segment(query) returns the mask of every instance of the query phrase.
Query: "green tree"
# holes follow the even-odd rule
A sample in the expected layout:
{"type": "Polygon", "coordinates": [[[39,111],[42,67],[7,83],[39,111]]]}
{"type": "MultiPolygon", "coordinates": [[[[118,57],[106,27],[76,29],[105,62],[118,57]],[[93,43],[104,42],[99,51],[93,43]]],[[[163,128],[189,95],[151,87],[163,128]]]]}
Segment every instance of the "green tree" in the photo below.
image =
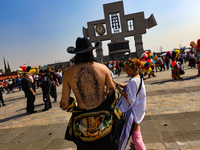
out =
{"type": "Polygon", "coordinates": [[[11,71],[11,70],[8,60],[7,62],[7,67],[8,65],[7,72],[10,73],[11,71]]]}
{"type": "Polygon", "coordinates": [[[4,68],[6,74],[7,72],[7,68],[4,56],[3,58],[4,62],[4,68]]]}
{"type": "Polygon", "coordinates": [[[0,69],[0,74],[4,74],[4,73],[3,69],[0,69]]]}

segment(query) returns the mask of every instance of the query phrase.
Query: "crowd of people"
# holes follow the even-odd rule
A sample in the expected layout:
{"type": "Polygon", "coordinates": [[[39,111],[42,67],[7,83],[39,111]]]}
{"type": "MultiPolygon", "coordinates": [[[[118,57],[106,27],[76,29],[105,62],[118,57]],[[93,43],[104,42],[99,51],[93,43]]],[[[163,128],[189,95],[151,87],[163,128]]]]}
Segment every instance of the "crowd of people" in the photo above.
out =
{"type": "MultiPolygon", "coordinates": [[[[156,72],[159,72],[167,70],[172,70],[172,78],[175,79],[183,79],[179,76],[182,75],[185,73],[184,69],[184,65],[188,64],[191,68],[195,68],[199,66],[198,64],[197,55],[196,57],[193,51],[184,52],[180,52],[180,50],[176,50],[171,52],[169,51],[165,53],[159,54],[154,54],[154,56],[149,52],[144,52],[141,57],[140,60],[142,63],[142,64],[139,69],[139,73],[144,80],[151,77],[156,77],[156,72]],[[147,77],[147,78],[144,77],[148,76],[147,77]]],[[[116,74],[117,75],[120,76],[121,72],[124,70],[126,61],[111,61],[107,63],[104,64],[109,68],[110,74],[112,79],[114,79],[116,74]]]]}
{"type": "Polygon", "coordinates": [[[111,73],[112,78],[115,78],[116,73],[119,77],[120,75],[123,70],[125,66],[124,61],[111,61],[107,63],[104,64],[109,68],[109,69],[111,73]]]}
{"type": "Polygon", "coordinates": [[[199,69],[199,57],[196,55],[200,52],[197,48],[196,52],[191,51],[193,50],[186,52],[182,52],[178,49],[177,49],[173,51],[168,51],[165,53],[159,54],[155,54],[154,56],[149,52],[144,52],[141,57],[140,59],[142,62],[142,64],[140,68],[140,75],[145,79],[144,77],[148,75],[148,78],[152,77],[150,76],[156,77],[155,72],[168,70],[171,69],[171,75],[173,79],[182,79],[181,74],[182,76],[185,72],[184,69],[184,65],[187,65],[192,68],[196,68],[198,69],[198,73],[197,76],[200,76],[199,69]]]}
{"type": "Polygon", "coordinates": [[[3,98],[5,94],[10,94],[17,90],[21,91],[22,89],[24,92],[25,96],[27,99],[27,103],[26,112],[31,114],[36,112],[34,109],[34,104],[36,93],[36,89],[41,88],[43,95],[43,99],[45,106],[43,110],[41,111],[46,111],[50,109],[52,107],[51,104],[50,95],[54,100],[55,103],[57,101],[57,97],[56,86],[58,86],[63,83],[62,82],[62,78],[63,72],[64,71],[60,70],[51,71],[51,69],[48,65],[47,69],[43,70],[41,69],[38,74],[32,74],[29,72],[23,72],[21,76],[19,74],[16,78],[12,78],[10,77],[4,80],[0,81],[0,99],[2,103],[3,106],[7,106],[4,102],[3,98]]]}

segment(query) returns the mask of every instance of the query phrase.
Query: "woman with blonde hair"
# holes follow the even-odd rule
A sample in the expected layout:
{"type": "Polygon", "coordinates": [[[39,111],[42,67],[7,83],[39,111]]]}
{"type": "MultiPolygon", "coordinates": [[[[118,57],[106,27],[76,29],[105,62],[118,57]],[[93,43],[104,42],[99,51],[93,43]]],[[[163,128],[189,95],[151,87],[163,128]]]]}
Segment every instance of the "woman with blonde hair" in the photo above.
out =
{"type": "Polygon", "coordinates": [[[125,65],[125,71],[127,75],[131,77],[128,83],[127,84],[119,83],[115,81],[114,82],[121,95],[121,97],[118,103],[118,107],[122,112],[125,119],[125,123],[120,137],[119,148],[120,150],[124,150],[126,148],[130,135],[132,135],[132,139],[136,150],[146,150],[142,137],[139,124],[143,119],[145,115],[146,103],[146,91],[145,86],[143,80],[140,76],[139,73],[139,69],[142,64],[140,60],[135,58],[128,60],[125,65]],[[120,89],[123,88],[123,90],[120,89]]]}

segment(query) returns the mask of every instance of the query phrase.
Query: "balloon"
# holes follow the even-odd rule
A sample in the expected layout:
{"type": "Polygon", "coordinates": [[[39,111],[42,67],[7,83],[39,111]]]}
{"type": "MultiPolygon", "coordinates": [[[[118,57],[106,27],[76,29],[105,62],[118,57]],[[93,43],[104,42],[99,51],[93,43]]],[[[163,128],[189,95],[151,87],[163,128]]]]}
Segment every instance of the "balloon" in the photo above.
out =
{"type": "Polygon", "coordinates": [[[1,82],[0,81],[0,85],[4,85],[2,86],[6,87],[5,83],[1,82]]]}
{"type": "Polygon", "coordinates": [[[27,72],[27,68],[25,66],[21,66],[18,68],[20,68],[25,72],[27,72]]]}
{"type": "Polygon", "coordinates": [[[151,66],[148,70],[148,72],[151,72],[152,70],[151,66]]]}
{"type": "Polygon", "coordinates": [[[142,66],[144,66],[146,62],[141,62],[142,66]]]}
{"type": "Polygon", "coordinates": [[[149,52],[147,50],[146,54],[149,56],[149,52]]]}
{"type": "Polygon", "coordinates": [[[180,50],[178,49],[176,49],[175,52],[176,53],[175,58],[177,58],[180,53],[180,50]]]}
{"type": "Polygon", "coordinates": [[[27,72],[29,72],[31,70],[31,66],[28,66],[27,68],[27,72]]]}
{"type": "Polygon", "coordinates": [[[175,61],[172,61],[171,66],[174,67],[176,63],[175,61]]]}
{"type": "Polygon", "coordinates": [[[144,67],[147,67],[151,65],[149,64],[151,63],[147,62],[144,64],[144,67]]]}
{"type": "Polygon", "coordinates": [[[172,53],[172,57],[175,58],[176,58],[176,52],[174,50],[172,53]]]}
{"type": "Polygon", "coordinates": [[[200,48],[200,39],[197,40],[196,48],[200,48]]]}
{"type": "Polygon", "coordinates": [[[169,51],[168,52],[167,50],[166,55],[169,59],[172,59],[172,53],[169,51]]]}
{"type": "Polygon", "coordinates": [[[190,46],[195,47],[198,45],[193,41],[191,41],[190,44],[190,46]]]}
{"type": "Polygon", "coordinates": [[[149,53],[149,57],[152,57],[152,55],[153,54],[149,53]]]}
{"type": "Polygon", "coordinates": [[[145,53],[144,52],[141,56],[141,58],[146,59],[148,58],[148,55],[145,53]]]}
{"type": "Polygon", "coordinates": [[[31,74],[35,74],[36,73],[36,69],[32,69],[28,72],[31,74]]]}
{"type": "Polygon", "coordinates": [[[149,68],[144,68],[143,71],[146,72],[151,72],[152,71],[151,67],[149,68]]]}

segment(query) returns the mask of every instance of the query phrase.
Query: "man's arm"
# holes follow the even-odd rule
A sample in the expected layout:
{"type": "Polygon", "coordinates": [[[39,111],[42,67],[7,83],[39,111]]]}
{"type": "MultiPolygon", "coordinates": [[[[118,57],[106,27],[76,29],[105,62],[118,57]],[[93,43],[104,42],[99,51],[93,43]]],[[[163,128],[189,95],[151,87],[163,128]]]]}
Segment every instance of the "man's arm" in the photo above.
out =
{"type": "Polygon", "coordinates": [[[30,88],[28,89],[34,94],[32,95],[36,96],[36,93],[32,90],[34,89],[30,88]]]}
{"type": "Polygon", "coordinates": [[[126,84],[120,83],[114,80],[112,81],[117,85],[118,85],[123,88],[127,85],[126,84]]]}
{"type": "Polygon", "coordinates": [[[63,76],[63,85],[62,92],[62,96],[60,104],[60,107],[65,110],[67,109],[70,104],[69,102],[70,100],[70,96],[71,88],[68,82],[67,77],[67,72],[66,70],[63,76]]]}
{"type": "Polygon", "coordinates": [[[31,91],[34,96],[36,96],[36,94],[33,90],[31,86],[31,82],[27,79],[25,80],[25,84],[26,84],[28,89],[31,91]]]}
{"type": "Polygon", "coordinates": [[[56,76],[56,81],[58,87],[59,85],[59,83],[57,78],[56,76]]]}
{"type": "Polygon", "coordinates": [[[56,73],[53,73],[53,79],[57,84],[58,87],[59,85],[58,79],[56,73]]]}

